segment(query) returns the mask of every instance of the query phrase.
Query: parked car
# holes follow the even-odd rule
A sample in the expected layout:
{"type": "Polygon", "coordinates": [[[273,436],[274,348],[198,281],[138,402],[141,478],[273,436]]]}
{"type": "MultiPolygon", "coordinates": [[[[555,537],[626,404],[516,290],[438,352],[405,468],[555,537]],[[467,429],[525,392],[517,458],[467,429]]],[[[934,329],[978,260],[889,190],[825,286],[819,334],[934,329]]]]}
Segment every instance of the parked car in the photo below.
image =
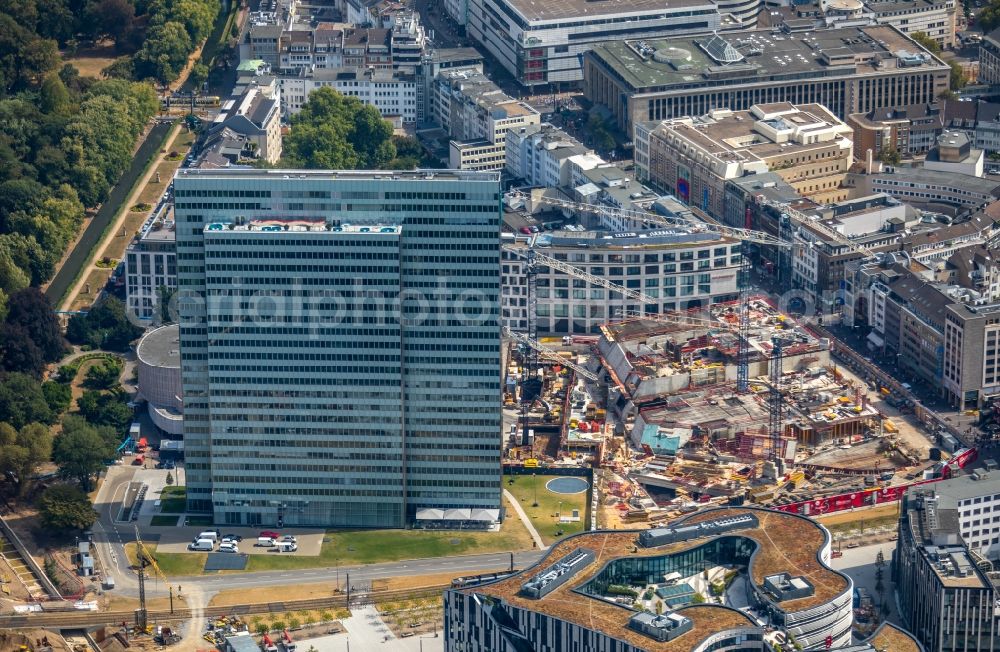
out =
{"type": "Polygon", "coordinates": [[[222,537],[222,542],[238,543],[243,541],[243,537],[239,535],[233,534],[227,534],[222,537]]]}
{"type": "Polygon", "coordinates": [[[293,552],[297,551],[297,544],[289,541],[280,541],[275,544],[279,553],[288,552],[293,552]]]}
{"type": "Polygon", "coordinates": [[[275,539],[271,537],[258,537],[257,542],[254,546],[258,547],[272,548],[275,544],[275,539]]]}
{"type": "Polygon", "coordinates": [[[239,552],[237,544],[234,542],[222,542],[219,547],[219,552],[228,553],[237,553],[239,552]]]}
{"type": "Polygon", "coordinates": [[[281,537],[280,541],[284,542],[297,543],[297,540],[295,536],[291,535],[285,535],[281,537]]]}
{"type": "Polygon", "coordinates": [[[188,550],[195,551],[210,551],[214,550],[214,541],[207,539],[198,539],[188,545],[188,550]]]}
{"type": "Polygon", "coordinates": [[[260,538],[265,538],[278,539],[281,537],[280,533],[273,531],[261,531],[258,536],[260,538]]]}

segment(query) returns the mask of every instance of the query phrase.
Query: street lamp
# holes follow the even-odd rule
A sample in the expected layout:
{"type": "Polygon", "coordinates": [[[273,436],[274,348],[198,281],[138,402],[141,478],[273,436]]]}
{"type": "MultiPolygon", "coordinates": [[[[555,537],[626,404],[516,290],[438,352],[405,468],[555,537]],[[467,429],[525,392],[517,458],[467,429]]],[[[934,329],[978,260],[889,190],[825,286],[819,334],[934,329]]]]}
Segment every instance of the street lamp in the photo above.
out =
{"type": "Polygon", "coordinates": [[[537,498],[537,473],[532,474],[533,479],[534,493],[534,498],[533,507],[538,507],[539,505],[537,498]]]}

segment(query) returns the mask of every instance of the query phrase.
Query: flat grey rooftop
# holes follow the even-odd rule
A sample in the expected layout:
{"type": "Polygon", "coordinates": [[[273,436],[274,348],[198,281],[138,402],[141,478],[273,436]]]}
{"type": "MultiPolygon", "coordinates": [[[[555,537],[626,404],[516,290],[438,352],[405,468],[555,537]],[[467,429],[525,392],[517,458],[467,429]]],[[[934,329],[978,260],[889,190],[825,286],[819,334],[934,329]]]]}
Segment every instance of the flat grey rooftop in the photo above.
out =
{"type": "Polygon", "coordinates": [[[174,324],[155,329],[146,333],[140,341],[137,347],[137,357],[146,364],[157,367],[180,368],[179,339],[179,325],[174,324]]]}
{"type": "Polygon", "coordinates": [[[671,0],[667,2],[663,0],[497,0],[498,2],[507,4],[528,21],[546,21],[562,19],[587,19],[595,15],[642,13],[670,13],[684,7],[710,7],[710,3],[703,0],[671,0]]]}
{"type": "Polygon", "coordinates": [[[252,169],[223,169],[203,170],[188,168],[180,168],[174,178],[191,177],[209,179],[213,178],[263,180],[267,179],[334,180],[406,180],[411,181],[430,180],[479,181],[499,182],[501,172],[462,170],[442,170],[436,169],[409,171],[345,170],[279,169],[264,170],[252,169]]]}
{"type": "Polygon", "coordinates": [[[927,55],[924,62],[904,68],[908,71],[945,68],[943,64],[898,31],[887,25],[822,30],[801,34],[776,36],[765,32],[738,33],[716,36],[703,36],[663,40],[659,39],[612,41],[596,46],[589,54],[612,69],[634,90],[695,87],[712,84],[717,77],[720,84],[751,83],[797,79],[812,72],[817,77],[868,75],[886,71],[871,64],[876,59],[891,59],[902,53],[927,55]],[[708,54],[705,49],[714,47],[715,52],[732,54],[732,60],[722,63],[708,54]],[[833,58],[835,65],[822,62],[823,54],[833,58]],[[731,49],[724,49],[723,43],[728,43],[731,49]]]}

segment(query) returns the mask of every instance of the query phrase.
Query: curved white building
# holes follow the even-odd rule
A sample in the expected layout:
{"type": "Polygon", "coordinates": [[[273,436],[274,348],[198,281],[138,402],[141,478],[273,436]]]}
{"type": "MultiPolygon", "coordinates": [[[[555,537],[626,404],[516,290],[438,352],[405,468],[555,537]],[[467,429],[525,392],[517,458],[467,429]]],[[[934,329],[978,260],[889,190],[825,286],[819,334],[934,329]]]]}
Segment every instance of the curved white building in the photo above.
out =
{"type": "Polygon", "coordinates": [[[183,404],[180,365],[179,336],[179,326],[175,324],[148,331],[140,340],[137,347],[137,359],[139,390],[140,395],[147,400],[149,415],[156,426],[170,435],[183,435],[183,404]]]}
{"type": "Polygon", "coordinates": [[[756,23],[757,17],[763,6],[763,0],[716,0],[717,9],[722,18],[723,24],[727,23],[725,18],[730,17],[741,27],[753,27],[756,23]]]}

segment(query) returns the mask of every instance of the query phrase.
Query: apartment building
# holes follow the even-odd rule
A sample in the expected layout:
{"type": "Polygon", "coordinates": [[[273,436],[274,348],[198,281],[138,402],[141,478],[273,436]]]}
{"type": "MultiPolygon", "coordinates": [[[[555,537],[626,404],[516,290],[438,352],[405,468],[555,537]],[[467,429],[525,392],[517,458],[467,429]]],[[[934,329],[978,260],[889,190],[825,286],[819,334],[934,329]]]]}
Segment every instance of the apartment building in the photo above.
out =
{"type": "Polygon", "coordinates": [[[870,149],[875,160],[885,151],[895,151],[905,157],[924,154],[934,145],[944,128],[944,116],[939,103],[917,105],[908,107],[876,109],[863,113],[853,113],[847,116],[846,122],[853,128],[854,155],[856,159],[864,161],[870,149]]]}
{"type": "Polygon", "coordinates": [[[868,328],[869,347],[881,356],[897,362],[901,370],[916,382],[925,382],[938,391],[939,396],[960,409],[978,409],[991,404],[1000,393],[1000,367],[997,354],[997,342],[1000,337],[1000,297],[995,266],[990,260],[990,253],[979,243],[958,249],[945,260],[923,266],[904,252],[884,254],[878,262],[865,264],[847,279],[849,287],[845,298],[852,306],[853,323],[868,328]]]}
{"type": "Polygon", "coordinates": [[[188,511],[211,514],[215,523],[235,526],[404,527],[423,508],[464,510],[471,520],[496,519],[500,510],[499,309],[499,173],[455,172],[248,170],[180,170],[174,179],[188,511]]]}
{"type": "Polygon", "coordinates": [[[282,108],[286,119],[299,112],[311,93],[318,88],[329,87],[344,95],[358,98],[362,103],[376,107],[384,118],[402,124],[411,124],[417,122],[417,80],[414,75],[385,70],[355,68],[304,70],[298,77],[280,77],[283,104],[282,108]]]}
{"type": "Polygon", "coordinates": [[[584,94],[590,101],[608,108],[620,128],[630,133],[636,123],[703,114],[720,107],[744,112],[754,105],[787,102],[797,105],[822,104],[839,118],[876,109],[931,103],[949,87],[950,68],[895,28],[885,25],[820,30],[777,36],[760,32],[672,39],[607,41],[584,54],[584,94]]]}
{"type": "Polygon", "coordinates": [[[938,42],[942,49],[952,49],[955,45],[956,17],[956,0],[883,0],[866,2],[866,6],[871,11],[876,22],[892,26],[908,36],[918,32],[923,33],[938,42]]]}
{"type": "Polygon", "coordinates": [[[993,85],[1000,84],[1000,27],[985,35],[980,43],[979,52],[979,72],[978,81],[984,84],[993,85]]]}
{"type": "Polygon", "coordinates": [[[241,61],[261,59],[278,74],[292,76],[316,70],[348,68],[359,68],[377,70],[395,70],[413,74],[420,62],[426,46],[426,35],[417,13],[407,9],[393,12],[376,26],[359,22],[357,27],[340,22],[314,20],[312,16],[300,15],[290,9],[288,15],[283,17],[276,14],[255,14],[244,40],[240,45],[241,61]]]}
{"type": "Polygon", "coordinates": [[[257,157],[269,163],[275,163],[281,158],[282,148],[280,97],[270,97],[258,86],[249,86],[240,97],[227,101],[209,128],[209,135],[216,131],[226,129],[234,133],[245,137],[252,145],[257,157]]]}
{"type": "Polygon", "coordinates": [[[926,649],[947,652],[974,650],[989,652],[1000,648],[994,602],[996,596],[992,580],[982,568],[985,555],[998,549],[1000,539],[1000,481],[997,472],[993,471],[977,477],[961,476],[908,490],[903,498],[896,545],[892,558],[892,577],[896,585],[896,597],[903,622],[926,649]]]}
{"type": "Polygon", "coordinates": [[[572,182],[572,167],[570,159],[576,156],[592,154],[594,152],[563,131],[548,123],[523,126],[509,131],[506,138],[506,170],[511,177],[523,180],[526,185],[557,188],[570,186],[572,182]]]}
{"type": "MultiPolygon", "coordinates": [[[[447,0],[445,7],[457,22],[465,25],[466,33],[490,53],[521,84],[529,87],[550,84],[577,86],[583,78],[581,56],[597,44],[624,39],[670,38],[693,34],[709,34],[721,28],[720,10],[715,3],[704,0],[679,0],[666,4],[652,0],[627,0],[611,3],[576,0],[548,3],[525,0],[447,0]]],[[[731,9],[747,16],[756,9],[733,1],[731,9]]]]}
{"type": "Polygon", "coordinates": [[[505,166],[506,137],[509,130],[540,124],[540,113],[527,104],[510,97],[481,72],[467,69],[441,71],[434,82],[434,115],[436,122],[450,135],[449,162],[453,169],[502,170],[505,166]]]}
{"type": "MultiPolygon", "coordinates": [[[[539,333],[599,333],[602,325],[613,319],[629,314],[683,310],[734,300],[738,297],[737,277],[741,256],[740,241],[710,233],[690,233],[688,229],[646,229],[621,232],[606,230],[569,231],[560,230],[536,236],[536,248],[547,256],[564,261],[593,275],[661,300],[660,305],[644,305],[550,268],[542,268],[537,275],[537,301],[536,324],[539,333]]],[[[524,258],[505,250],[502,254],[502,313],[505,326],[517,331],[528,329],[527,282],[524,258]]],[[[527,246],[525,239],[512,235],[504,235],[514,247],[527,246]]]]}
{"type": "Polygon", "coordinates": [[[636,157],[636,177],[719,218],[724,215],[725,185],[731,179],[772,171],[793,187],[801,195],[822,202],[841,200],[848,192],[840,186],[853,161],[851,129],[824,107],[814,104],[797,106],[787,103],[754,105],[744,112],[718,108],[702,116],[677,118],[655,123],[639,123],[635,130],[636,151],[644,151],[644,158],[636,157]]]}
{"type": "Polygon", "coordinates": [[[170,204],[164,203],[159,208],[156,214],[149,219],[127,248],[125,255],[126,305],[129,314],[144,322],[151,322],[157,317],[164,291],[173,291],[177,286],[175,230],[170,204]]]}

